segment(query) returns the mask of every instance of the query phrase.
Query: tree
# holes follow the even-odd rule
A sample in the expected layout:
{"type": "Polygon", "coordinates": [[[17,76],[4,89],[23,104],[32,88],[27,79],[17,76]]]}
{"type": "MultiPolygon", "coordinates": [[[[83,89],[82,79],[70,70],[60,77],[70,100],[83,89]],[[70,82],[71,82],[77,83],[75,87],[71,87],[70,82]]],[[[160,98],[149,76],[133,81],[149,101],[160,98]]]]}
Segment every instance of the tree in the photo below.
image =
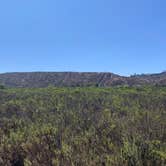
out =
{"type": "Polygon", "coordinates": [[[0,84],[0,89],[5,89],[5,86],[0,84]]]}

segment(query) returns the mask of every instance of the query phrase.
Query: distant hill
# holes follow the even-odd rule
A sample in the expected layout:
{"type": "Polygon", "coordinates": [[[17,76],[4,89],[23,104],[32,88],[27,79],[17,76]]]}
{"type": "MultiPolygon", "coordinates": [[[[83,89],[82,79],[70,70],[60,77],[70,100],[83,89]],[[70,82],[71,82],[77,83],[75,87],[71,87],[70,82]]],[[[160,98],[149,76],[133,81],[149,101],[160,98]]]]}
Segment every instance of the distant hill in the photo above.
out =
{"type": "Polygon", "coordinates": [[[46,87],[50,85],[61,87],[65,87],[86,86],[92,86],[105,87],[123,85],[131,86],[148,85],[160,85],[165,86],[166,84],[166,72],[164,72],[157,74],[149,74],[135,75],[128,77],[126,77],[118,75],[112,73],[108,73],[86,72],[81,72],[83,73],[77,72],[23,72],[21,73],[8,73],[0,74],[0,85],[3,85],[7,87],[46,87]]]}

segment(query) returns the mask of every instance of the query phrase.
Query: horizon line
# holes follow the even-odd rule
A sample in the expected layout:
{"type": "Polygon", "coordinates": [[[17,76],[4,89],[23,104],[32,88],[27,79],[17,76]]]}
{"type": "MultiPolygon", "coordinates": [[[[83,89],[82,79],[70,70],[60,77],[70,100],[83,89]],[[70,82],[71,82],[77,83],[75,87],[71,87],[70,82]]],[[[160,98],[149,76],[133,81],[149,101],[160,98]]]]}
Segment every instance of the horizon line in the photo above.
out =
{"type": "Polygon", "coordinates": [[[128,77],[136,75],[148,75],[157,74],[166,73],[166,71],[157,72],[147,73],[137,73],[129,74],[127,75],[114,72],[106,71],[64,71],[66,70],[62,71],[55,71],[49,70],[51,71],[43,70],[39,70],[41,71],[36,70],[32,71],[34,70],[30,71],[12,71],[0,72],[0,74],[5,74],[20,73],[108,73],[117,75],[121,76],[128,77]]]}

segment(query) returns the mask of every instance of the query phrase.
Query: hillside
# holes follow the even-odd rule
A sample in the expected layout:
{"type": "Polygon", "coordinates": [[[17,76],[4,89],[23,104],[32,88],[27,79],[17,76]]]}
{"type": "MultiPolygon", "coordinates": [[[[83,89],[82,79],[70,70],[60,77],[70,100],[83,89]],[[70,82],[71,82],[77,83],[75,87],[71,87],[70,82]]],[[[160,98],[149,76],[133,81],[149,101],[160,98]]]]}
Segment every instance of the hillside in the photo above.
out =
{"type": "Polygon", "coordinates": [[[0,84],[9,87],[46,87],[50,85],[56,86],[59,87],[69,87],[73,86],[74,87],[79,86],[83,87],[84,86],[91,86],[106,87],[120,85],[127,85],[131,86],[142,85],[166,85],[166,72],[161,73],[157,74],[141,75],[136,75],[129,77],[120,76],[112,73],[101,73],[89,72],[85,73],[73,72],[27,72],[23,73],[8,73],[0,74],[0,84]]]}

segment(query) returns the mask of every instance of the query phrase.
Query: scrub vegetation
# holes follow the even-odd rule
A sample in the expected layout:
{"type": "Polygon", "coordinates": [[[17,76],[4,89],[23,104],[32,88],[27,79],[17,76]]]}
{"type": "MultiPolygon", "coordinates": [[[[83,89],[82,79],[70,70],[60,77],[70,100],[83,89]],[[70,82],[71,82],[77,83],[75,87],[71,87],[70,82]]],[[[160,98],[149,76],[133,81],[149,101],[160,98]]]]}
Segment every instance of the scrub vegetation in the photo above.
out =
{"type": "Polygon", "coordinates": [[[95,166],[166,166],[166,87],[147,86],[135,87],[114,87],[110,88],[88,87],[58,88],[50,86],[46,88],[5,88],[0,85],[0,165],[5,166],[95,166]]]}

